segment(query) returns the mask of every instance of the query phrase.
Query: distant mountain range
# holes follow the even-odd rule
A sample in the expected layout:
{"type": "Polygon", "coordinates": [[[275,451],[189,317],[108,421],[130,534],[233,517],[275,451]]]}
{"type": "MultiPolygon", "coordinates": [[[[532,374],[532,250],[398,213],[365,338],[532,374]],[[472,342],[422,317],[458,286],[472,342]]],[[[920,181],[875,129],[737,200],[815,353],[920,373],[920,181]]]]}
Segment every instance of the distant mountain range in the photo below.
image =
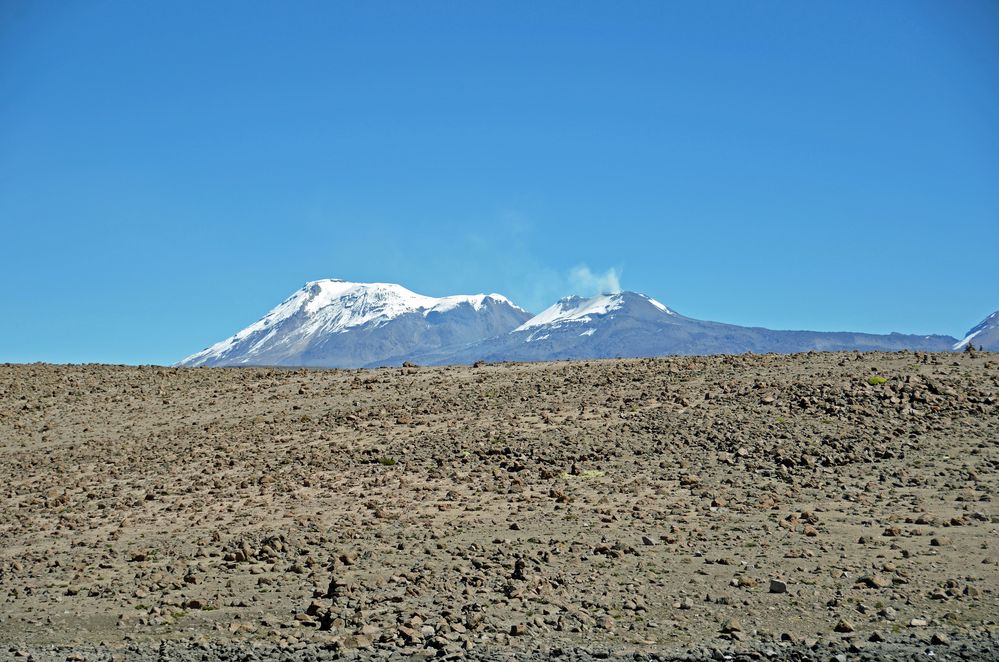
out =
{"type": "Polygon", "coordinates": [[[999,352],[999,312],[994,313],[970,330],[962,340],[942,335],[873,334],[850,332],[783,331],[698,320],[681,315],[648,296],[632,292],[605,294],[589,298],[567,297],[535,316],[498,294],[462,295],[436,298],[419,295],[397,284],[359,283],[328,279],[310,282],[249,327],[178,363],[182,366],[271,366],[366,367],[403,364],[459,364],[480,361],[536,361],[694,354],[788,353],[809,351],[878,350],[961,351],[971,342],[975,347],[999,352]]]}

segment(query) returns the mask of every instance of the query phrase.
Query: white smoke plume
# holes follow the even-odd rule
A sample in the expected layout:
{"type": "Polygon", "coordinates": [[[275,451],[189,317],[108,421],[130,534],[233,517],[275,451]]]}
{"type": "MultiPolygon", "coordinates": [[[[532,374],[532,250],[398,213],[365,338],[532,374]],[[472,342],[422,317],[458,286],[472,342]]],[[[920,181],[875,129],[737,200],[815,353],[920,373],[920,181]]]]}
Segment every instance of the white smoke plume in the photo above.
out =
{"type": "Polygon", "coordinates": [[[605,273],[594,273],[587,265],[583,264],[572,268],[568,274],[569,281],[576,294],[588,296],[621,292],[620,277],[620,270],[611,267],[605,273]]]}

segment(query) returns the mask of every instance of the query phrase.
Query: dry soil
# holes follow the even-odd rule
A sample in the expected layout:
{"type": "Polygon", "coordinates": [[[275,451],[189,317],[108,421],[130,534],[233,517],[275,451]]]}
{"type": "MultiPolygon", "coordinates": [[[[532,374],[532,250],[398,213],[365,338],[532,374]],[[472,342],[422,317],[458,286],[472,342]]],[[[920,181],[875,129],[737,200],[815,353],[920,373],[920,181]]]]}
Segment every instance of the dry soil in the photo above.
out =
{"type": "Polygon", "coordinates": [[[0,659],[302,659],[435,657],[697,659],[999,659],[999,517],[993,500],[999,487],[999,356],[900,353],[717,357],[365,370],[175,369],[159,367],[0,365],[0,659]]]}

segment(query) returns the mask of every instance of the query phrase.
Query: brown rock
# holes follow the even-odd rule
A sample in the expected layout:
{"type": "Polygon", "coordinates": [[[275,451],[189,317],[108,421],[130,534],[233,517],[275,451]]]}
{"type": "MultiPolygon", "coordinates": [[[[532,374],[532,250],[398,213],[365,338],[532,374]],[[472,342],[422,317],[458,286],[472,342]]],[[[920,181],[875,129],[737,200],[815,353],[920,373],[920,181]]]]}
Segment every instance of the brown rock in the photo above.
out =
{"type": "Polygon", "coordinates": [[[864,576],[858,579],[857,583],[873,589],[879,589],[886,588],[892,585],[891,579],[879,574],[873,574],[864,576]]]}
{"type": "Polygon", "coordinates": [[[850,621],[845,619],[841,619],[834,628],[834,631],[838,633],[851,633],[855,631],[855,625],[850,621]]]}
{"type": "Polygon", "coordinates": [[[722,624],[721,629],[722,633],[733,633],[742,631],[742,624],[737,618],[733,617],[728,619],[722,624]]]}
{"type": "Polygon", "coordinates": [[[361,648],[368,648],[373,644],[372,639],[366,635],[360,634],[352,634],[341,638],[340,647],[345,650],[351,650],[361,648]]]}

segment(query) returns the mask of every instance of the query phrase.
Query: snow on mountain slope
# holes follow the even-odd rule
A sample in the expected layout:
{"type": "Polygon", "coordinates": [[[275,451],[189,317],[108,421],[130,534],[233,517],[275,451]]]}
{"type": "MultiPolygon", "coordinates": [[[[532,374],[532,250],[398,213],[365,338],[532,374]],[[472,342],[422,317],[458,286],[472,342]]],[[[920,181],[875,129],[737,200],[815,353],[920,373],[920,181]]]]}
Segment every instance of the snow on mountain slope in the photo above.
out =
{"type": "Polygon", "coordinates": [[[571,358],[593,358],[623,356],[641,356],[662,353],[660,340],[677,334],[679,328],[696,322],[676,313],[661,303],[645,295],[633,292],[622,292],[586,298],[575,296],[566,297],[536,316],[528,320],[510,332],[448,354],[429,352],[416,356],[416,362],[437,363],[466,363],[481,359],[490,361],[551,360],[571,358]]]}
{"type": "Polygon", "coordinates": [[[962,350],[970,343],[979,348],[994,351],[999,351],[999,311],[995,311],[980,323],[968,331],[964,338],[955,344],[953,348],[956,352],[962,350]]]}
{"type": "Polygon", "coordinates": [[[532,318],[517,328],[515,332],[525,331],[536,327],[549,326],[557,328],[566,323],[584,323],[591,322],[594,317],[603,316],[624,307],[627,296],[637,296],[645,299],[656,308],[670,315],[676,314],[659,302],[644,295],[636,295],[632,293],[617,293],[600,295],[587,299],[576,296],[565,297],[552,306],[532,318]]]}
{"type": "Polygon", "coordinates": [[[431,352],[416,356],[416,362],[437,363],[467,363],[479,360],[494,361],[534,361],[626,357],[641,357],[686,354],[790,353],[808,351],[894,351],[900,349],[928,351],[947,351],[957,340],[948,336],[910,336],[899,334],[884,335],[846,332],[783,331],[733,325],[685,317],[646,295],[628,291],[589,298],[567,297],[519,326],[511,332],[447,354],[431,352]]]}
{"type": "Polygon", "coordinates": [[[434,347],[451,340],[458,342],[472,342],[506,331],[531,315],[499,294],[460,295],[437,298],[417,294],[397,284],[383,283],[358,283],[335,279],[324,279],[308,283],[258,321],[235,334],[182,361],[185,366],[214,365],[359,365],[408,353],[406,342],[418,337],[424,344],[434,347]],[[367,345],[359,348],[354,341],[335,338],[352,332],[363,335],[367,345]],[[404,321],[405,330],[393,329],[379,337],[375,330],[392,324],[404,321]],[[351,360],[348,349],[357,350],[358,360],[351,360]],[[452,318],[464,326],[447,325],[452,318]],[[323,355],[331,358],[324,363],[323,355]]]}
{"type": "Polygon", "coordinates": [[[534,317],[497,293],[436,298],[417,294],[399,285],[384,283],[356,283],[333,279],[310,282],[255,323],[181,362],[184,366],[272,365],[277,366],[360,367],[400,364],[405,361],[427,364],[472,363],[476,361],[531,361],[694,354],[787,353],[810,351],[894,351],[902,349],[921,351],[961,350],[971,342],[978,348],[999,350],[999,311],[969,331],[964,340],[943,336],[769,330],[687,318],[646,295],[630,291],[589,297],[566,297],[534,317]]]}

